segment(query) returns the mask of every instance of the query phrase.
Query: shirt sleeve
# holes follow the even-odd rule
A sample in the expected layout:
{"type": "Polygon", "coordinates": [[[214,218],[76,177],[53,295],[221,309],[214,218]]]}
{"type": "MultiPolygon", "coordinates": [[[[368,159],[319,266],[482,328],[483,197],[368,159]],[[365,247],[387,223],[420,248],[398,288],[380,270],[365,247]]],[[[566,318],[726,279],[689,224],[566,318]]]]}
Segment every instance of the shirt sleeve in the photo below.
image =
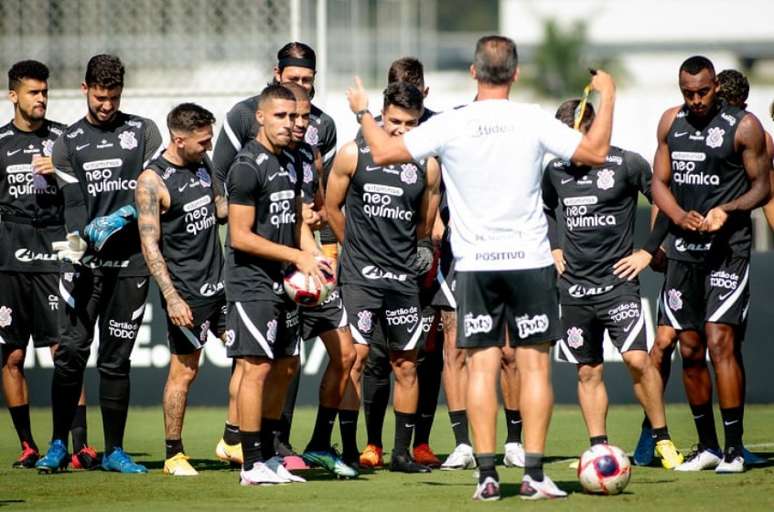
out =
{"type": "Polygon", "coordinates": [[[143,157],[143,169],[145,169],[150,162],[158,155],[162,144],[162,138],[159,130],[155,122],[149,119],[145,119],[145,129],[144,133],[145,145],[145,149],[143,157]]]}
{"type": "Polygon", "coordinates": [[[88,220],[88,216],[85,199],[81,185],[70,160],[69,149],[65,141],[64,134],[56,140],[52,150],[52,159],[58,183],[62,191],[64,203],[64,215],[65,225],[68,232],[83,232],[88,220]]]}
{"type": "Polygon", "coordinates": [[[330,117],[326,115],[326,129],[324,135],[325,137],[322,143],[319,147],[323,162],[323,167],[327,176],[332,166],[333,161],[336,154],[337,144],[337,133],[334,120],[330,117]]]}
{"type": "Polygon", "coordinates": [[[545,111],[539,110],[536,116],[535,128],[538,139],[546,151],[554,155],[562,160],[569,161],[577,149],[582,139],[582,134],[578,131],[574,130],[553,117],[545,111]]]}
{"type": "Polygon", "coordinates": [[[414,160],[420,160],[432,156],[439,156],[444,146],[451,136],[451,124],[448,119],[448,114],[443,113],[433,116],[425,122],[403,135],[404,144],[414,160]]]}
{"type": "Polygon", "coordinates": [[[251,116],[255,116],[255,112],[250,113],[242,104],[238,104],[227,113],[214,147],[212,160],[215,170],[215,178],[222,182],[226,182],[226,175],[237,154],[248,140],[250,129],[251,116]]]}
{"type": "Polygon", "coordinates": [[[226,186],[227,195],[229,203],[255,207],[260,185],[258,177],[255,168],[247,162],[240,159],[233,164],[230,168],[227,175],[226,186]]]}
{"type": "Polygon", "coordinates": [[[624,151],[624,160],[631,183],[652,203],[651,187],[652,175],[652,170],[650,164],[642,156],[634,152],[624,151]]]}

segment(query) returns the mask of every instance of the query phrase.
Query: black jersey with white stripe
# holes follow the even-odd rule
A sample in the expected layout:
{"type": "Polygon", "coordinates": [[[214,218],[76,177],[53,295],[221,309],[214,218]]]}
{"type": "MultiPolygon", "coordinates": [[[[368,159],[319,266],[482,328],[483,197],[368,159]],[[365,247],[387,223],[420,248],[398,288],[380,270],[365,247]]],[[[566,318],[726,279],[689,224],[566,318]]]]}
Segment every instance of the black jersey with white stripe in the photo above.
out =
{"type": "MultiPolygon", "coordinates": [[[[643,157],[636,153],[612,146],[604,165],[594,167],[580,166],[558,159],[551,160],[545,169],[542,187],[543,199],[550,225],[557,222],[558,248],[563,249],[566,267],[559,280],[561,301],[565,304],[577,304],[605,300],[621,291],[631,292],[632,287],[622,285],[628,282],[613,275],[613,266],[618,260],[631,254],[633,249],[633,236],[638,196],[641,192],[650,201],[651,167],[643,157]],[[562,213],[560,223],[555,220],[557,208],[562,213]]],[[[557,247],[556,236],[551,234],[552,249],[557,247]]]]}
{"type": "MultiPolygon", "coordinates": [[[[65,198],[65,220],[68,231],[83,231],[84,226],[98,217],[110,214],[124,206],[134,204],[134,193],[139,175],[158,152],[161,145],[161,136],[156,125],[152,120],[135,115],[118,112],[112,122],[102,125],[93,125],[85,117],[69,126],[54,144],[52,158],[65,198]]],[[[90,261],[89,266],[96,269],[119,269],[120,275],[133,276],[148,275],[141,249],[136,223],[130,223],[108,241],[97,257],[90,261]]]]}
{"type": "MultiPolygon", "coordinates": [[[[296,219],[300,213],[301,181],[298,177],[297,165],[291,153],[283,150],[276,156],[255,140],[247,143],[237,156],[227,174],[226,187],[229,203],[253,207],[256,213],[252,231],[259,236],[275,243],[293,247],[298,247],[296,219]]],[[[230,233],[226,242],[226,292],[228,301],[249,301],[260,300],[281,301],[285,291],[282,284],[284,263],[249,254],[231,247],[230,233]]]]}
{"type": "MultiPolygon", "coordinates": [[[[744,111],[721,102],[716,113],[704,127],[694,126],[685,107],[678,112],[667,137],[672,174],[670,188],[677,202],[684,211],[694,210],[703,215],[713,208],[737,199],[749,190],[750,184],[743,165],[741,153],[735,149],[735,134],[741,120],[748,114],[744,111]]],[[[719,232],[712,234],[684,231],[674,224],[670,224],[670,234],[667,246],[668,258],[691,262],[703,262],[709,254],[730,252],[737,256],[749,257],[752,236],[750,212],[732,212],[719,232]]]]}
{"type": "Polygon", "coordinates": [[[33,174],[32,161],[35,156],[50,157],[55,140],[63,132],[65,125],[46,119],[40,128],[33,132],[22,131],[11,122],[0,128],[0,248],[0,270],[19,272],[59,272],[59,265],[56,255],[52,252],[51,243],[65,239],[63,211],[64,204],[62,194],[53,175],[33,174]]]}
{"type": "Polygon", "coordinates": [[[199,165],[177,166],[161,156],[148,165],[163,180],[170,197],[170,206],[160,215],[161,235],[160,248],[175,288],[190,306],[225,300],[223,275],[224,260],[219,236],[214,193],[210,172],[203,163],[199,165]]]}
{"type": "Polygon", "coordinates": [[[366,287],[386,289],[407,293],[415,293],[417,289],[416,259],[417,233],[421,203],[427,180],[426,161],[411,161],[385,166],[375,165],[368,146],[363,139],[355,140],[358,150],[357,165],[346,195],[345,238],[343,242],[339,268],[339,279],[342,284],[356,284],[366,287]]]}

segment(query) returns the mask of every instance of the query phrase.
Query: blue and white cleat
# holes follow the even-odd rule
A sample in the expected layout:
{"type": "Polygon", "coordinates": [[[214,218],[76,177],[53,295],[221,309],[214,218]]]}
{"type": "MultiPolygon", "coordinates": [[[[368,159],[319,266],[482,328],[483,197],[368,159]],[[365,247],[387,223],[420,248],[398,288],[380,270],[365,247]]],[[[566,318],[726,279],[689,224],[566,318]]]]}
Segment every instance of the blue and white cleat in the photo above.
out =
{"type": "Polygon", "coordinates": [[[146,467],[140,464],[135,463],[129,455],[124,452],[122,448],[115,448],[110,455],[104,455],[102,459],[102,469],[106,471],[112,471],[122,473],[147,473],[148,471],[146,467]]]}
{"type": "Polygon", "coordinates": [[[49,448],[46,454],[36,462],[35,467],[41,473],[52,473],[64,470],[67,468],[70,458],[65,445],[61,440],[55,439],[49,444],[49,448]]]}
{"type": "Polygon", "coordinates": [[[765,465],[770,461],[768,459],[755,454],[749,451],[747,448],[743,447],[742,452],[744,460],[744,464],[747,466],[754,466],[765,465]]]}
{"type": "Polygon", "coordinates": [[[643,427],[632,457],[634,464],[640,466],[647,466],[651,465],[654,459],[654,453],[656,442],[650,427],[643,427]]]}

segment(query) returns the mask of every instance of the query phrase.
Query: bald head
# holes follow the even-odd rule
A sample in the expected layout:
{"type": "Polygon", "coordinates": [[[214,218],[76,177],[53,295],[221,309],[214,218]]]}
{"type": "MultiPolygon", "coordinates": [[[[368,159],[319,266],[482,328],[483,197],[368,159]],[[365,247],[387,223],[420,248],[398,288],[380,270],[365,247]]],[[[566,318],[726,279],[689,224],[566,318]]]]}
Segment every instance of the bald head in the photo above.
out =
{"type": "Polygon", "coordinates": [[[512,82],[518,65],[518,58],[516,44],[509,38],[498,36],[484,36],[477,42],[473,65],[476,73],[476,81],[491,85],[507,85],[512,82]]]}

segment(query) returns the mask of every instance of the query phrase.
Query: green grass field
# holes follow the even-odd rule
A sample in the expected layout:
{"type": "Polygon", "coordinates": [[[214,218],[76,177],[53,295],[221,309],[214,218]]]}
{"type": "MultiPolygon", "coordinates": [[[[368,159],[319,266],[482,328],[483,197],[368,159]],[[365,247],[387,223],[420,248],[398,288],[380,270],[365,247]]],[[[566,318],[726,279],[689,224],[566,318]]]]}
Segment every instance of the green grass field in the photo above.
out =
{"type": "MultiPolygon", "coordinates": [[[[403,475],[381,470],[352,481],[335,481],[315,470],[307,472],[308,484],[245,488],[238,485],[238,474],[214,459],[213,451],[222,431],[224,409],[194,408],[187,413],[184,443],[201,475],[194,478],[174,478],[163,475],[163,439],[161,408],[134,408],[130,413],[125,447],[152,470],[148,475],[107,474],[100,471],[39,475],[33,470],[10,469],[11,463],[18,454],[18,444],[6,409],[0,415],[3,433],[0,439],[0,506],[12,510],[189,510],[324,510],[383,511],[486,509],[491,510],[522,510],[667,511],[720,510],[731,506],[737,511],[774,510],[774,466],[751,470],[741,475],[716,475],[712,472],[681,474],[656,468],[634,468],[631,482],[622,496],[600,497],[582,494],[573,469],[568,468],[569,459],[579,454],[587,442],[578,407],[560,406],[554,413],[549,439],[546,471],[562,487],[572,493],[567,500],[548,502],[523,502],[516,496],[522,471],[498,467],[502,484],[503,501],[490,503],[473,503],[474,479],[472,471],[448,472],[435,471],[428,475],[403,475]]],[[[749,406],[746,415],[745,441],[752,451],[774,459],[774,406],[749,406]]],[[[637,438],[642,415],[638,407],[618,406],[611,409],[608,421],[610,440],[630,452],[637,438]]],[[[688,406],[675,404],[668,409],[671,434],[679,446],[687,451],[695,436],[688,406]]],[[[440,456],[454,448],[445,406],[439,410],[430,443],[440,456]]],[[[293,443],[302,448],[313,424],[313,408],[300,408],[294,426],[293,443]]],[[[40,445],[50,434],[50,412],[36,408],[32,416],[35,438],[40,445]]],[[[102,446],[100,417],[97,406],[89,409],[90,441],[99,451],[102,446]]],[[[384,437],[389,449],[393,428],[389,414],[384,437]]],[[[504,420],[500,417],[498,439],[504,439],[504,420]]],[[[361,434],[365,431],[361,415],[361,434]]]]}

